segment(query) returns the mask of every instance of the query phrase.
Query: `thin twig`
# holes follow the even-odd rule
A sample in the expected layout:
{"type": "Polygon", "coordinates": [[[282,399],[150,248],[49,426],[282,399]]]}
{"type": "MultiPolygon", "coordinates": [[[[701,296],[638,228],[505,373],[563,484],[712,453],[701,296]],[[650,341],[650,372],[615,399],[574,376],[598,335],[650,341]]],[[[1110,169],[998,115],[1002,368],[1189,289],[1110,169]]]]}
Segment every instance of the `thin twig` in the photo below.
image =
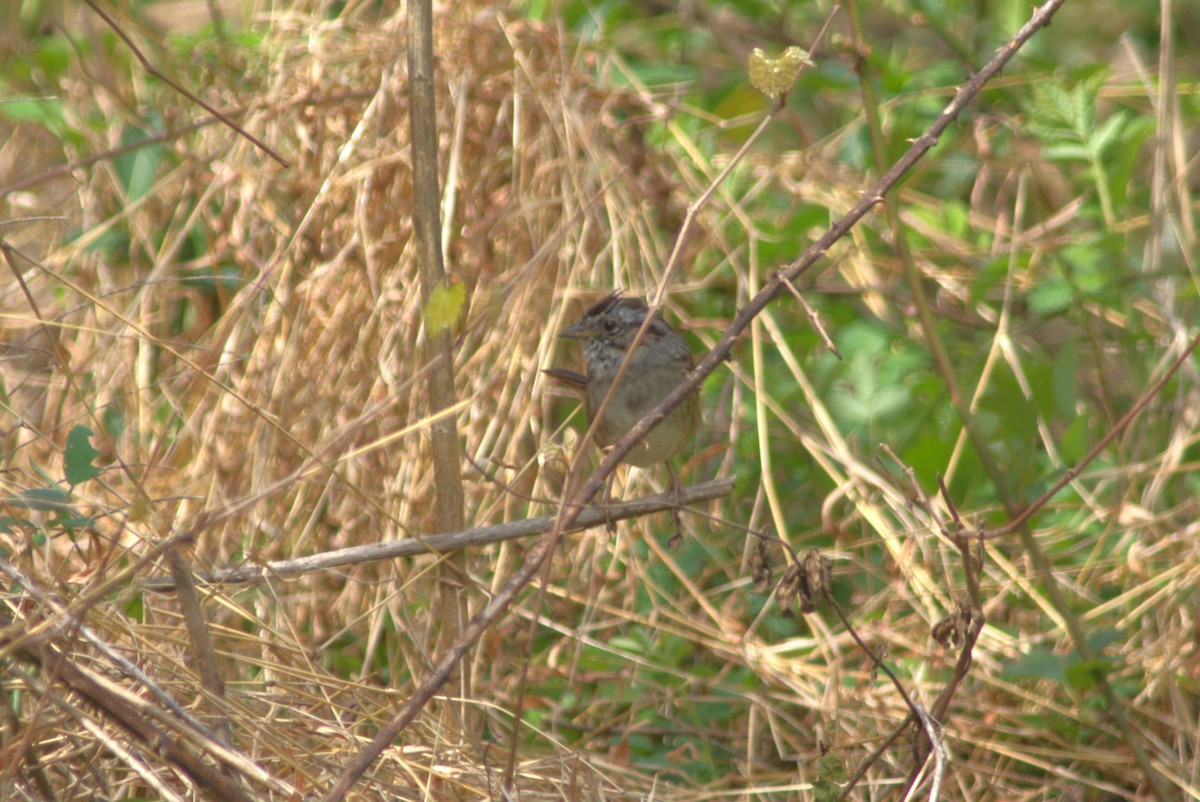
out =
{"type": "Polygon", "coordinates": [[[232,129],[253,143],[283,167],[288,167],[290,164],[264,143],[219,111],[157,70],[112,18],[92,0],[83,0],[93,11],[105,21],[130,49],[146,71],[204,109],[232,129]]]}
{"type": "Polygon", "coordinates": [[[878,761],[892,745],[916,719],[915,714],[910,712],[904,720],[898,725],[893,730],[858,766],[847,782],[842,788],[838,798],[839,802],[844,802],[872,765],[878,761]]]}
{"type": "Polygon", "coordinates": [[[824,593],[826,601],[834,611],[854,641],[867,656],[874,667],[883,672],[891,681],[899,694],[912,713],[916,714],[916,704],[911,698],[900,680],[887,664],[863,641],[831,594],[828,588],[824,588],[824,593]]]}
{"type": "MultiPolygon", "coordinates": [[[[167,555],[167,561],[173,578],[188,634],[189,643],[200,679],[201,686],[214,698],[225,700],[225,684],[220,671],[220,664],[196,586],[192,567],[181,549],[172,549],[167,555]]],[[[215,728],[219,740],[227,745],[232,745],[232,724],[219,707],[214,706],[215,728]]],[[[205,699],[205,705],[212,705],[211,699],[205,699]]]]}
{"type": "Polygon", "coordinates": [[[801,305],[810,322],[821,338],[825,346],[839,361],[843,361],[843,356],[823,327],[816,312],[809,304],[787,276],[780,275],[779,279],[785,287],[801,305]]]}
{"type": "Polygon", "coordinates": [[[927,738],[932,743],[935,760],[934,773],[928,798],[930,802],[938,802],[946,764],[946,753],[939,725],[921,705],[917,703],[915,711],[920,720],[927,738]]]}
{"type": "MultiPolygon", "coordinates": [[[[437,554],[545,533],[554,521],[553,517],[545,516],[464,530],[458,532],[355,546],[302,557],[196,573],[195,578],[201,583],[226,585],[256,582],[273,577],[287,578],[347,566],[430,553],[437,554]]],[[[602,509],[593,507],[583,510],[568,532],[574,532],[605,524],[610,520],[626,520],[673,509],[676,505],[675,497],[669,492],[607,506],[602,509]]],[[[723,479],[682,488],[683,504],[693,504],[726,496],[732,491],[733,479],[723,479]]],[[[138,588],[145,591],[169,591],[175,589],[175,580],[170,576],[159,576],[138,583],[138,588]]]]}

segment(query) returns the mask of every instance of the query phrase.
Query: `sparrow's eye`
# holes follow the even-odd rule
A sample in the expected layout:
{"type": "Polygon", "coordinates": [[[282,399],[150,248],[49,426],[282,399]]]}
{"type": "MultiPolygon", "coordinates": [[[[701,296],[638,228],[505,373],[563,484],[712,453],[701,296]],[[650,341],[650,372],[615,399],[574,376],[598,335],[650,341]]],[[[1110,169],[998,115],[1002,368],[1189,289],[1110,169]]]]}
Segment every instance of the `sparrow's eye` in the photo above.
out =
{"type": "Polygon", "coordinates": [[[606,332],[613,334],[619,330],[620,326],[618,322],[612,319],[604,320],[603,326],[606,332]]]}

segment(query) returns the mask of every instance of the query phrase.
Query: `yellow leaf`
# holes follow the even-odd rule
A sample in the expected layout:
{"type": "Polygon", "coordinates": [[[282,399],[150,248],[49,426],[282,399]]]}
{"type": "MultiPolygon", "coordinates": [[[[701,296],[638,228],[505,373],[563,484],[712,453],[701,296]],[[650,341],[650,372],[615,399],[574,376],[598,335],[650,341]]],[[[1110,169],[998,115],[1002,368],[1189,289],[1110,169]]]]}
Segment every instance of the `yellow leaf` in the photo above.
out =
{"type": "Polygon", "coordinates": [[[465,303],[465,285],[459,281],[451,285],[441,284],[435,287],[425,307],[424,313],[427,329],[430,334],[436,334],[453,325],[461,314],[465,303]]]}
{"type": "Polygon", "coordinates": [[[806,50],[794,46],[786,49],[778,59],[769,58],[761,49],[755,48],[748,58],[748,72],[751,83],[756,89],[768,97],[773,99],[785,94],[791,89],[802,67],[813,64],[806,50]]]}

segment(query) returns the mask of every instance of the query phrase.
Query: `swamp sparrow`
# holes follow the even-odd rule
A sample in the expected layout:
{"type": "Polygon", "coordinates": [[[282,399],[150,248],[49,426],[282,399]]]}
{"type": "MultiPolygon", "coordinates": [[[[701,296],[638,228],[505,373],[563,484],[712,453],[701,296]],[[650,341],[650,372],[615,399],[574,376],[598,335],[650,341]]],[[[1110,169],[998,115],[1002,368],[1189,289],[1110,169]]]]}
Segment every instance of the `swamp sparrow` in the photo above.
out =
{"type": "MultiPolygon", "coordinates": [[[[604,448],[616,442],[677,386],[695,364],[686,341],[657,314],[650,324],[603,416],[594,429],[597,446],[604,448]]],[[[584,391],[588,421],[591,425],[648,312],[647,302],[639,298],[625,298],[614,292],[591,307],[580,320],[560,333],[560,337],[581,341],[587,372],[586,376],[567,370],[551,368],[547,373],[584,391]]],[[[625,456],[624,462],[641,468],[667,461],[673,484],[678,485],[669,461],[683,450],[696,432],[700,417],[698,393],[692,392],[625,456]]]]}

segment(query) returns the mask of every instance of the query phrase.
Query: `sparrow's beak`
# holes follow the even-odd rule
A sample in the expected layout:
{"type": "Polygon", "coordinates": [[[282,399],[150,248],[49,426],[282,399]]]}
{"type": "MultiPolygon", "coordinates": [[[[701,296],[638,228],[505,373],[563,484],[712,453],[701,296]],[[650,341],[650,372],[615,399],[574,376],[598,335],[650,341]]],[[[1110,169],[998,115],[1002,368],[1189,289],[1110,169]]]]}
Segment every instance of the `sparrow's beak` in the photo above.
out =
{"type": "Polygon", "coordinates": [[[589,333],[589,328],[583,320],[570,326],[559,333],[558,337],[566,339],[573,339],[578,340],[585,339],[589,333]]]}

